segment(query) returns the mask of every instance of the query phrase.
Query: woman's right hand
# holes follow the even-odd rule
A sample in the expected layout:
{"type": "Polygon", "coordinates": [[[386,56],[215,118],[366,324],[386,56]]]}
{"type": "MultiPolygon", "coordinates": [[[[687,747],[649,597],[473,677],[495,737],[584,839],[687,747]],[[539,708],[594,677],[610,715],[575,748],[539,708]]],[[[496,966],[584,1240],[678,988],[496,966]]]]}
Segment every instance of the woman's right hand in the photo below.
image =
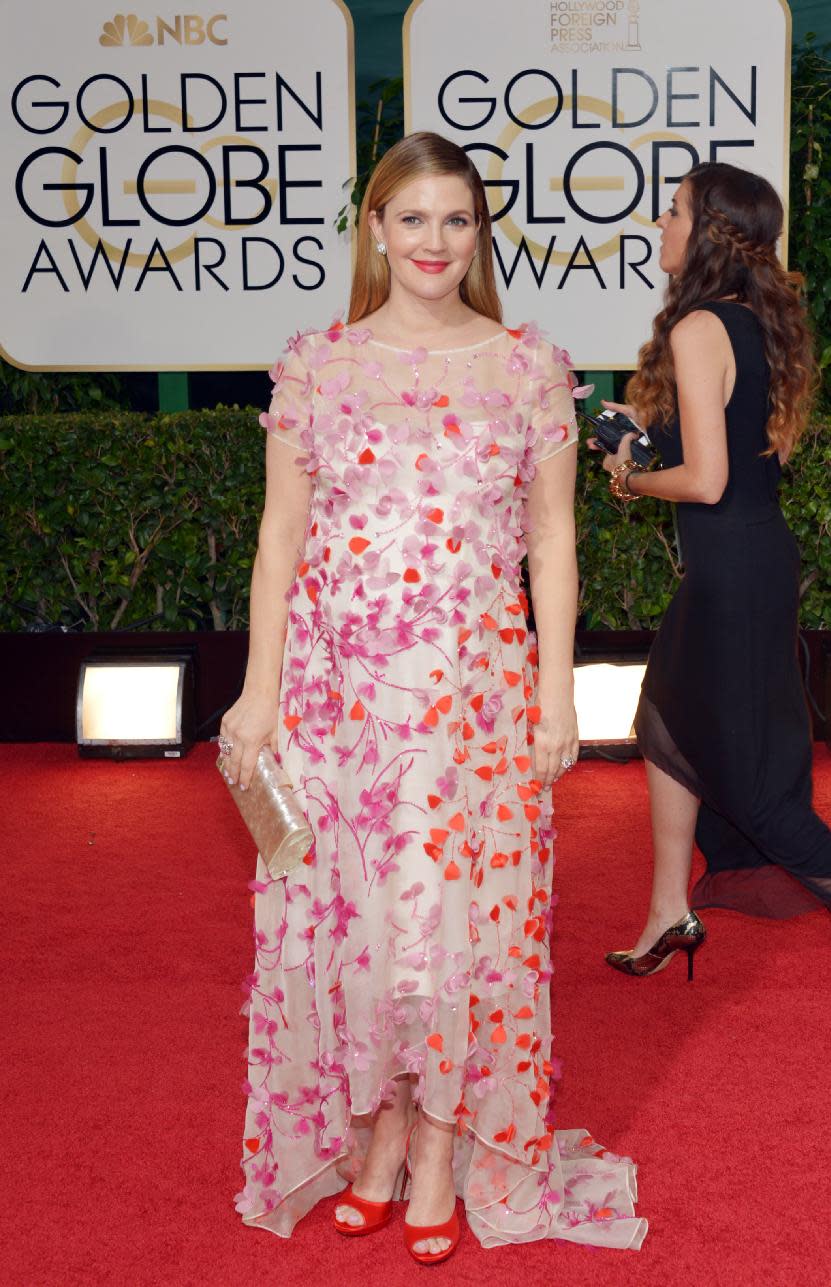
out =
{"type": "Polygon", "coordinates": [[[248,692],[244,689],[239,699],[225,714],[221,722],[220,737],[225,738],[232,745],[229,754],[224,757],[226,776],[231,784],[238,782],[243,790],[249,786],[261,747],[269,745],[276,755],[278,750],[279,693],[248,692]]]}
{"type": "Polygon", "coordinates": [[[601,400],[603,408],[617,413],[621,413],[637,424],[637,413],[635,408],[630,404],[621,404],[614,402],[605,400],[601,400]]]}
{"type": "MultiPolygon", "coordinates": [[[[606,411],[619,411],[637,426],[637,413],[631,403],[607,403],[605,398],[601,398],[601,402],[606,411]]],[[[587,438],[585,442],[590,452],[602,452],[603,449],[596,438],[587,438]]],[[[625,455],[619,458],[624,460],[629,453],[629,448],[636,434],[626,434],[621,441],[621,445],[625,445],[626,451],[625,455]]],[[[609,472],[620,462],[614,457],[606,457],[603,461],[603,468],[609,472]],[[606,464],[607,459],[611,461],[611,466],[606,464]]]]}

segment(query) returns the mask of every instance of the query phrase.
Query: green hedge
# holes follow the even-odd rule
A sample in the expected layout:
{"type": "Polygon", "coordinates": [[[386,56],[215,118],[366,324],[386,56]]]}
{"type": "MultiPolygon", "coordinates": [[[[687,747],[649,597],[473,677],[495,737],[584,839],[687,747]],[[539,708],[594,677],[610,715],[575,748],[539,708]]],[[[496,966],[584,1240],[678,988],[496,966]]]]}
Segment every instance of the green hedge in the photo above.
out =
{"type": "Polygon", "coordinates": [[[254,411],[223,410],[147,416],[122,411],[0,418],[0,486],[4,495],[0,523],[0,577],[4,586],[0,629],[23,629],[35,619],[105,631],[146,621],[148,629],[237,629],[247,620],[247,595],[262,500],[263,437],[254,411]]]}
{"type": "MultiPolygon", "coordinates": [[[[656,628],[679,579],[671,507],[663,502],[645,499],[626,505],[611,501],[596,462],[583,453],[577,485],[577,517],[583,623],[587,629],[627,629],[656,628]]],[[[802,556],[800,625],[807,629],[831,629],[831,416],[816,417],[785,472],[780,493],[785,516],[799,544],[802,556]]]]}
{"type": "MultiPolygon", "coordinates": [[[[0,580],[3,585],[0,630],[20,630],[38,620],[100,630],[139,625],[149,629],[241,629],[247,625],[247,593],[262,500],[263,436],[254,410],[219,410],[148,416],[119,412],[0,418],[0,580]]],[[[671,511],[664,503],[646,500],[624,507],[612,501],[596,459],[581,451],[577,506],[582,622],[589,629],[655,628],[677,583],[671,511]]],[[[831,629],[831,420],[818,420],[797,454],[783,486],[784,509],[803,553],[802,625],[807,628],[831,629]]]]}

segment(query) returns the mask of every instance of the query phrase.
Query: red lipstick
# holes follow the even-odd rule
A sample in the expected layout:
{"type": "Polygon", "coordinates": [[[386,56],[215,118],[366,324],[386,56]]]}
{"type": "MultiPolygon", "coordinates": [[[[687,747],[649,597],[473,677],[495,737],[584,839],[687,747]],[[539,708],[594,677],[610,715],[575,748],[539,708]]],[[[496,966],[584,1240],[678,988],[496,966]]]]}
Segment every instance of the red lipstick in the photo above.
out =
{"type": "Polygon", "coordinates": [[[448,266],[447,261],[424,261],[412,260],[415,266],[419,268],[422,272],[436,274],[443,272],[448,266]]]}

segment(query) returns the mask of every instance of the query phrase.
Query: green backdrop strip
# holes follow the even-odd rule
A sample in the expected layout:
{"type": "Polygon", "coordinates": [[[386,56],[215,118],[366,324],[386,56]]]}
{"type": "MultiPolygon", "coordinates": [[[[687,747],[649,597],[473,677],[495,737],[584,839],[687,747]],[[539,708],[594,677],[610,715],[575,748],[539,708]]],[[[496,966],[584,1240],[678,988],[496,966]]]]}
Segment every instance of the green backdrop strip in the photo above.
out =
{"type": "Polygon", "coordinates": [[[378,80],[402,76],[402,30],[404,16],[409,6],[409,0],[345,0],[352,15],[355,30],[356,70],[356,96],[358,100],[369,98],[369,86],[378,80]]]}
{"type": "Polygon", "coordinates": [[[809,33],[813,33],[820,44],[831,41],[831,5],[828,0],[795,0],[791,5],[793,25],[793,41],[795,45],[803,42],[809,33]]]}
{"type": "Polygon", "coordinates": [[[186,411],[189,407],[189,378],[187,372],[163,372],[158,374],[158,393],[159,411],[167,413],[186,411]]]}

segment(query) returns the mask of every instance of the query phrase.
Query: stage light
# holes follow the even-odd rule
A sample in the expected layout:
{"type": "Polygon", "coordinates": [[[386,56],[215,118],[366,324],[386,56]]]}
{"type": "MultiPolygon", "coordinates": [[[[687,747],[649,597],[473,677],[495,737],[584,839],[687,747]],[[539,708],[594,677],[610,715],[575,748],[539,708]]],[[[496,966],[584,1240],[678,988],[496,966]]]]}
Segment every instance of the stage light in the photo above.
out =
{"type": "Polygon", "coordinates": [[[76,699],[76,733],[79,752],[82,756],[100,756],[114,758],[179,758],[188,750],[194,739],[192,658],[188,654],[156,652],[133,655],[93,656],[81,662],[76,699]]]}
{"type": "Polygon", "coordinates": [[[619,662],[595,661],[574,665],[575,704],[582,754],[602,753],[613,748],[631,756],[638,754],[633,725],[646,665],[644,660],[619,662]]]}

